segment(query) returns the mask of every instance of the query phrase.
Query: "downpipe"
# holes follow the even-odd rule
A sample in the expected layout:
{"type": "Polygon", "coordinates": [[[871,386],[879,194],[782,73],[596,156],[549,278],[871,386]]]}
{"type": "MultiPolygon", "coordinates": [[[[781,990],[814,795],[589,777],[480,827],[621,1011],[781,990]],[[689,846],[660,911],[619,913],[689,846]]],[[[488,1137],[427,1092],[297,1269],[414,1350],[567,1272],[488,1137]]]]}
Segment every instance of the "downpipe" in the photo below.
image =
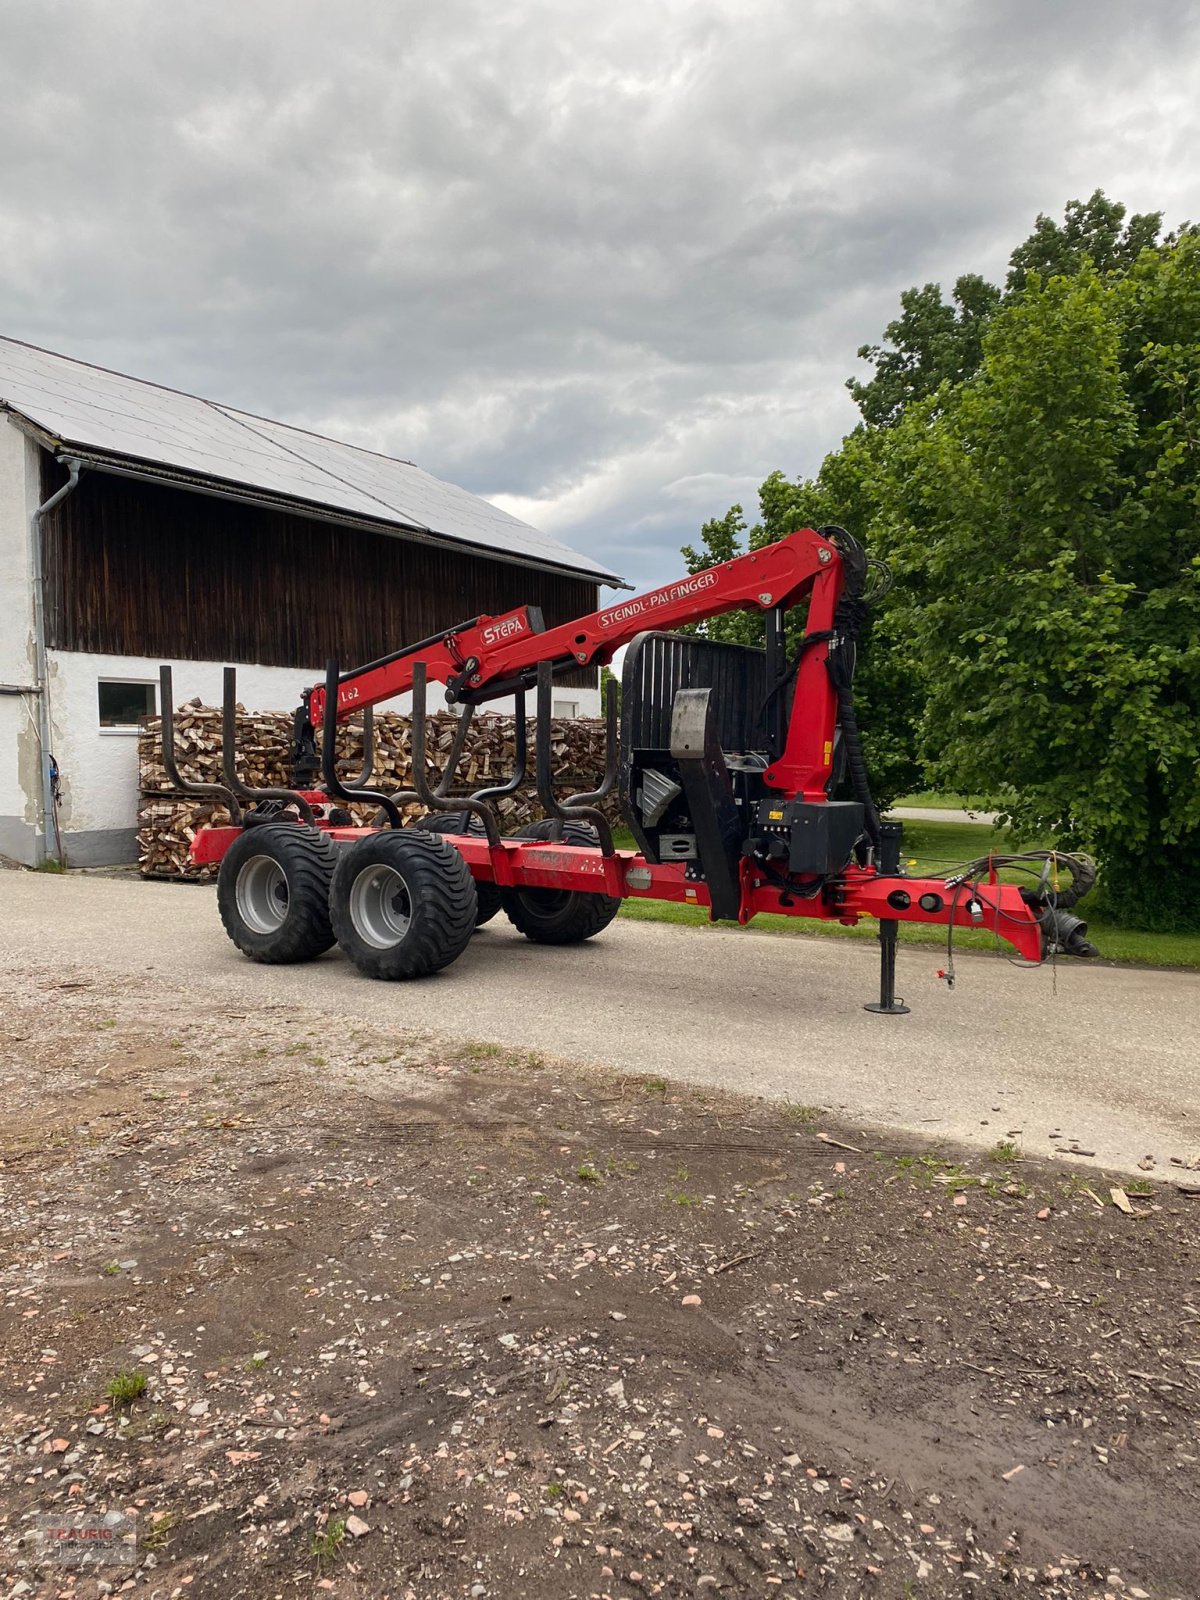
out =
{"type": "Polygon", "coordinates": [[[53,859],[65,866],[64,854],[58,824],[58,769],[51,750],[51,716],[45,618],[45,577],[42,527],[45,517],[77,487],[83,465],[77,458],[64,460],[69,474],[68,481],[32,512],[30,519],[30,554],[33,582],[35,667],[42,785],[42,859],[53,859]],[[54,848],[50,843],[52,828],[54,837],[54,848]]]}

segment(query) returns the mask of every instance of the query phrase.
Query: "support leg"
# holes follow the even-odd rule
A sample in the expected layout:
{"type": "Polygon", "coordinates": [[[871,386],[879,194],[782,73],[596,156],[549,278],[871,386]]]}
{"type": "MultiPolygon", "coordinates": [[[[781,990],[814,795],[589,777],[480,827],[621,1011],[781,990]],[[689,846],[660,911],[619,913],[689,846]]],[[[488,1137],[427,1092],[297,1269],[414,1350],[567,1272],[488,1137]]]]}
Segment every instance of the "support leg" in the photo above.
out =
{"type": "MultiPolygon", "coordinates": [[[[864,1009],[877,1014],[896,1015],[907,1014],[911,1009],[895,997],[895,972],[898,924],[894,919],[881,919],[879,924],[880,960],[880,1001],[866,1004],[864,1009]]],[[[881,873],[888,876],[898,875],[901,871],[902,841],[902,823],[884,820],[880,826],[880,837],[877,848],[878,867],[881,873]]]]}
{"type": "Polygon", "coordinates": [[[895,996],[895,972],[898,925],[895,920],[883,919],[879,923],[880,960],[880,998],[878,1002],[867,1003],[864,1007],[868,1012],[890,1015],[908,1014],[911,1009],[895,996]]]}

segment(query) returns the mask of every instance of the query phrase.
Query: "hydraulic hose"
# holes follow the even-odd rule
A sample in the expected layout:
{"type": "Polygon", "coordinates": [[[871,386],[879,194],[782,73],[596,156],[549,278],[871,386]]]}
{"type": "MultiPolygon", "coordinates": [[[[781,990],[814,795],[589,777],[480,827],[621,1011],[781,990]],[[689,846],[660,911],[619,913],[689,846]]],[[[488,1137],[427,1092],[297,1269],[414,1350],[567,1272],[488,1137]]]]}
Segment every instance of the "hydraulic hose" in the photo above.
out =
{"type": "Polygon", "coordinates": [[[847,767],[856,797],[864,807],[864,825],[872,845],[878,848],[881,839],[880,818],[871,793],[868,773],[855,712],[852,686],[849,681],[843,683],[831,668],[837,695],[843,747],[846,757],[847,767]]]}
{"type": "Polygon", "coordinates": [[[856,798],[864,807],[864,824],[870,843],[878,849],[881,837],[880,818],[871,793],[870,782],[854,705],[853,683],[858,641],[866,625],[869,610],[860,586],[866,565],[856,564],[847,568],[854,587],[846,590],[838,604],[835,622],[835,636],[829,646],[826,665],[837,697],[842,738],[848,771],[856,798]]]}

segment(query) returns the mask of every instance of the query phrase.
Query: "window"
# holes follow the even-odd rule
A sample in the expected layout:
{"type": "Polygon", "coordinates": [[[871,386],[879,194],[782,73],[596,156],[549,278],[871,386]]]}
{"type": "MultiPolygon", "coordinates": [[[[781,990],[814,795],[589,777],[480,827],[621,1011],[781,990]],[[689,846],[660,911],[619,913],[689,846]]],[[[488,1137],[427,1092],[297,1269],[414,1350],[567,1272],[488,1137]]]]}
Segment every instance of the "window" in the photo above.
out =
{"type": "Polygon", "coordinates": [[[578,716],[579,701],[575,700],[553,700],[552,705],[552,716],[556,718],[574,718],[578,716]]]}
{"type": "Polygon", "coordinates": [[[100,729],[136,732],[140,719],[156,715],[156,696],[154,682],[99,680],[98,685],[98,703],[99,723],[100,729]]]}

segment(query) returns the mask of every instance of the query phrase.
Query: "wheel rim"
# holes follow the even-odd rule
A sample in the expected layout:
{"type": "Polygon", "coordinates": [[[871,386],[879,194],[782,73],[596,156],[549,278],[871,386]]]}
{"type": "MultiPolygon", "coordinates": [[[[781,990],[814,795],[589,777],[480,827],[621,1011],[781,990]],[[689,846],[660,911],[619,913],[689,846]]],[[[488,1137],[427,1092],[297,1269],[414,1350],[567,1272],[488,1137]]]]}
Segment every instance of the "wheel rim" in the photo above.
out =
{"type": "Polygon", "coordinates": [[[381,863],[367,868],[358,875],[350,890],[348,910],[355,930],[368,943],[379,950],[388,950],[401,942],[408,932],[411,921],[411,901],[405,881],[395,869],[381,863]]]}
{"type": "Polygon", "coordinates": [[[287,878],[280,864],[271,857],[257,855],[245,863],[237,878],[235,895],[238,912],[244,923],[256,934],[267,935],[278,932],[286,919],[289,901],[287,878]]]}

